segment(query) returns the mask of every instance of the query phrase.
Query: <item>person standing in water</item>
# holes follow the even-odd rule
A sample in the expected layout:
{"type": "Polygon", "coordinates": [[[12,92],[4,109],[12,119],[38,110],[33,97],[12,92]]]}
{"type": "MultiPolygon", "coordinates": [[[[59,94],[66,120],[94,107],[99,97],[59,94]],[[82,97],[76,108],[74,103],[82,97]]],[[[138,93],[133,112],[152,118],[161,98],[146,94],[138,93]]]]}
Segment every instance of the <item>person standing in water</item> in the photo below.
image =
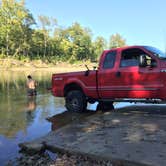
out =
{"type": "Polygon", "coordinates": [[[26,86],[27,84],[27,92],[28,96],[36,96],[37,94],[36,88],[37,84],[38,83],[34,80],[33,80],[31,75],[28,75],[27,78],[28,78],[27,82],[26,86]]]}

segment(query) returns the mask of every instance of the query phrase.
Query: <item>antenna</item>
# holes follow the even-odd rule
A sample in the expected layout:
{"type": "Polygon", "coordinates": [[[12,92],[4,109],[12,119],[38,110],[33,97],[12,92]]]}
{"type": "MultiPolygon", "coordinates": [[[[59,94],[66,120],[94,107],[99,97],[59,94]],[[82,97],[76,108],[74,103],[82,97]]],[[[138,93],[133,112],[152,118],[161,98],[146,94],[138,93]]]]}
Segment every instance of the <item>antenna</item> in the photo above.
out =
{"type": "Polygon", "coordinates": [[[89,69],[87,65],[84,66],[87,68],[88,72],[89,70],[89,69]]]}
{"type": "Polygon", "coordinates": [[[87,71],[85,71],[85,76],[88,76],[90,71],[87,65],[84,66],[87,68],[87,71]]]}

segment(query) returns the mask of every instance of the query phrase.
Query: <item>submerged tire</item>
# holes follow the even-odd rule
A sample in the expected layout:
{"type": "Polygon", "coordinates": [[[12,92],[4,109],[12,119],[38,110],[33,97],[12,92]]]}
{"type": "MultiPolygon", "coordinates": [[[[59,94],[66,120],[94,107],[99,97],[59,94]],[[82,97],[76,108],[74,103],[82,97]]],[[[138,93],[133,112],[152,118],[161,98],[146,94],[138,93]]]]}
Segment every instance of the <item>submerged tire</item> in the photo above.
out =
{"type": "Polygon", "coordinates": [[[101,103],[100,101],[97,107],[97,110],[107,111],[112,110],[114,109],[113,102],[105,102],[101,101],[101,103]]]}
{"type": "Polygon", "coordinates": [[[85,111],[87,106],[87,103],[85,95],[80,91],[78,90],[72,90],[74,91],[69,91],[66,96],[65,101],[66,104],[65,105],[68,111],[81,112],[85,111]]]}

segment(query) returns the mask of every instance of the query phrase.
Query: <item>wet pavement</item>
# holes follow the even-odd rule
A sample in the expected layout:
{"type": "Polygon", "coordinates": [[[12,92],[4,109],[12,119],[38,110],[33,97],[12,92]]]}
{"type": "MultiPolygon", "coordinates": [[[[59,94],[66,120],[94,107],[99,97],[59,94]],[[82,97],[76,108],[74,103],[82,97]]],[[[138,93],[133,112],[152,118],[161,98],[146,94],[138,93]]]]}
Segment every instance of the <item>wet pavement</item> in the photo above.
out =
{"type": "Polygon", "coordinates": [[[116,108],[115,110],[108,112],[103,112],[99,111],[95,113],[89,113],[89,112],[81,114],[66,112],[61,115],[59,115],[49,118],[52,123],[52,132],[48,133],[48,135],[28,143],[21,144],[22,148],[32,149],[38,147],[45,147],[45,148],[55,152],[66,152],[72,154],[80,154],[90,156],[97,159],[102,158],[100,159],[110,160],[114,162],[120,162],[125,165],[138,165],[143,164],[148,165],[161,166],[166,165],[166,124],[165,126],[166,118],[166,105],[133,105],[128,107],[120,108],[116,108]],[[64,120],[60,116],[68,118],[65,122],[69,122],[64,124],[64,120]],[[60,126],[56,127],[56,124],[60,126]]]}

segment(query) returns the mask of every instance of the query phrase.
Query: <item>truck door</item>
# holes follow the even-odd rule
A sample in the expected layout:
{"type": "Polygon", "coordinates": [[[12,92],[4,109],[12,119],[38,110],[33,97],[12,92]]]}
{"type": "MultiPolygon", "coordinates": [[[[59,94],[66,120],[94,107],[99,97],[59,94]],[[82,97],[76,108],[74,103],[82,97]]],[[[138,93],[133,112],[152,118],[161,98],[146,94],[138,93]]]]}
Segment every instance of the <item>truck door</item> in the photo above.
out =
{"type": "Polygon", "coordinates": [[[98,71],[98,93],[100,98],[114,98],[113,90],[116,85],[116,76],[117,72],[116,68],[118,64],[117,63],[117,57],[118,53],[117,50],[113,50],[105,53],[104,56],[102,56],[100,63],[100,67],[98,71]]]}
{"type": "Polygon", "coordinates": [[[133,49],[128,49],[122,50],[121,55],[121,56],[118,73],[119,71],[119,78],[116,79],[119,79],[116,89],[117,88],[118,92],[119,90],[118,97],[127,98],[156,98],[157,94],[157,93],[162,86],[162,82],[160,78],[160,68],[156,59],[147,53],[143,50],[139,48],[131,48],[133,49]],[[140,67],[139,64],[139,59],[140,55],[144,55],[146,57],[147,61],[148,64],[144,67],[140,67]],[[152,62],[157,65],[153,66],[151,64],[152,62]]]}
{"type": "Polygon", "coordinates": [[[98,92],[100,97],[104,99],[104,98],[108,99],[123,98],[156,98],[159,89],[163,86],[160,77],[160,69],[158,61],[152,56],[143,50],[139,48],[131,48],[129,49],[125,49],[118,52],[117,51],[107,52],[103,58],[103,62],[100,62],[100,68],[98,72],[98,92]],[[149,66],[144,67],[140,67],[139,64],[139,59],[140,55],[145,55],[148,60],[149,66]],[[152,62],[152,61],[156,63],[156,66],[151,67],[150,63],[152,62]]]}

